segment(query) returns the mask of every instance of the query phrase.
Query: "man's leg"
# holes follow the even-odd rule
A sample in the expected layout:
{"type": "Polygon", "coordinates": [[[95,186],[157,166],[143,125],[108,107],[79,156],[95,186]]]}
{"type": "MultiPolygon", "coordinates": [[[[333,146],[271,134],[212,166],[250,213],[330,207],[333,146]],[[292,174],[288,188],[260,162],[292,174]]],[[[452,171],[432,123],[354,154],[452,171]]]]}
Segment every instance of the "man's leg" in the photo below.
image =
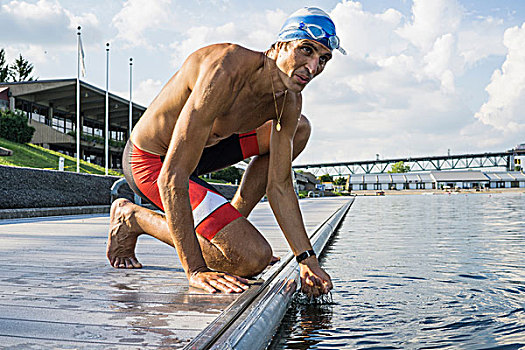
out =
{"type": "MultiPolygon", "coordinates": [[[[269,162],[269,149],[272,121],[269,121],[257,129],[257,139],[260,151],[260,155],[253,158],[244,174],[240,185],[232,201],[232,205],[245,217],[247,217],[266,192],[269,162]]],[[[309,120],[302,114],[293,142],[293,160],[304,150],[310,136],[311,128],[309,120]]]]}
{"type": "MultiPolygon", "coordinates": [[[[265,239],[251,223],[245,217],[240,217],[224,227],[210,241],[197,234],[204,258],[209,268],[219,271],[226,272],[239,276],[248,277],[258,274],[268,265],[272,257],[271,247],[265,239]]],[[[138,236],[142,234],[147,234],[169,245],[174,246],[164,215],[134,204],[125,199],[118,199],[112,205],[110,226],[107,249],[107,256],[112,266],[118,268],[138,268],[142,266],[137,260],[134,252],[138,236]]]]}
{"type": "MultiPolygon", "coordinates": [[[[268,264],[272,258],[272,251],[268,242],[246,218],[265,193],[267,181],[269,142],[272,124],[268,122],[257,130],[257,137],[260,156],[255,157],[252,161],[243,177],[240,187],[231,204],[244,216],[231,222],[222,229],[209,241],[201,236],[197,235],[207,266],[213,269],[230,273],[241,276],[253,276],[262,271],[268,264]]],[[[138,236],[142,234],[148,234],[171,246],[173,244],[164,215],[136,205],[124,199],[119,199],[112,204],[110,226],[107,248],[107,255],[112,266],[118,268],[142,268],[135,255],[135,248],[138,236]]],[[[302,116],[294,140],[294,159],[305,148],[311,130],[309,122],[306,117],[302,116]]]]}

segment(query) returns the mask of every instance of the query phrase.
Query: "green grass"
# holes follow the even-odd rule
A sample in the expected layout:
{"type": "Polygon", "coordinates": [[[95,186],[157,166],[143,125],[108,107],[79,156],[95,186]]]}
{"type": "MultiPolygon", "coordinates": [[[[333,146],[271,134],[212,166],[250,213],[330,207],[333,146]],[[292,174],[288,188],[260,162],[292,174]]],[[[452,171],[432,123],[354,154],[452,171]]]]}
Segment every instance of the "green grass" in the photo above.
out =
{"type": "MultiPolygon", "coordinates": [[[[59,157],[63,157],[65,159],[64,170],[67,171],[76,172],[76,158],[54,151],[46,149],[42,147],[31,144],[19,144],[0,138],[0,147],[8,148],[13,151],[13,156],[0,156],[0,165],[1,165],[36,168],[52,170],[58,170],[59,157]]],[[[103,167],[80,160],[80,172],[84,173],[104,175],[106,170],[103,167]]],[[[113,170],[109,170],[109,175],[123,176],[123,175],[113,170]]]]}
{"type": "Polygon", "coordinates": [[[226,184],[233,184],[230,182],[219,179],[211,179],[203,176],[199,176],[199,178],[209,183],[226,184]]]}

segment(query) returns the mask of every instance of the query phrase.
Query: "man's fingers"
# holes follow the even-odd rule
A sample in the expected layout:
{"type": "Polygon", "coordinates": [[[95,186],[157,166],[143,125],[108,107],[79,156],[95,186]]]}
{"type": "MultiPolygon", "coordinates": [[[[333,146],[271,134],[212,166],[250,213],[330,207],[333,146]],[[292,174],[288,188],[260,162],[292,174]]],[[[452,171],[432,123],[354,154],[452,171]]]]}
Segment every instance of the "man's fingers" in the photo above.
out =
{"type": "Polygon", "coordinates": [[[243,292],[243,289],[234,282],[232,282],[226,279],[227,278],[223,278],[219,280],[219,282],[228,287],[233,291],[239,293],[243,292]]]}
{"type": "Polygon", "coordinates": [[[315,285],[315,281],[311,276],[307,276],[305,279],[305,284],[311,287],[314,287],[315,285]]]}
{"type": "Polygon", "coordinates": [[[226,286],[222,283],[217,280],[211,280],[207,283],[210,285],[214,287],[215,292],[219,291],[220,292],[231,293],[231,288],[230,288],[226,286]]]}
{"type": "Polygon", "coordinates": [[[210,283],[207,283],[203,281],[198,283],[198,287],[205,290],[210,293],[216,293],[217,291],[217,289],[213,287],[210,283]]]}
{"type": "Polygon", "coordinates": [[[230,282],[231,282],[240,287],[246,290],[247,289],[250,287],[247,285],[249,282],[248,280],[240,277],[236,277],[229,275],[225,274],[223,277],[230,282]]]}
{"type": "Polygon", "coordinates": [[[230,282],[228,281],[224,278],[218,278],[218,279],[210,281],[210,283],[214,283],[212,285],[218,289],[219,291],[227,293],[238,292],[242,292],[242,289],[234,285],[230,282]]]}
{"type": "Polygon", "coordinates": [[[323,281],[323,286],[325,291],[324,292],[325,294],[329,292],[329,291],[333,289],[333,284],[329,280],[327,281],[323,281]]]}
{"type": "Polygon", "coordinates": [[[202,273],[194,274],[190,279],[190,285],[199,288],[203,289],[210,293],[222,292],[227,293],[242,293],[244,290],[250,288],[241,282],[242,281],[249,282],[245,279],[224,273],[216,272],[204,272],[202,273]]]}
{"type": "Polygon", "coordinates": [[[307,279],[306,277],[301,285],[301,290],[304,294],[309,295],[313,294],[312,293],[312,286],[307,283],[308,279],[308,276],[307,279]]]}

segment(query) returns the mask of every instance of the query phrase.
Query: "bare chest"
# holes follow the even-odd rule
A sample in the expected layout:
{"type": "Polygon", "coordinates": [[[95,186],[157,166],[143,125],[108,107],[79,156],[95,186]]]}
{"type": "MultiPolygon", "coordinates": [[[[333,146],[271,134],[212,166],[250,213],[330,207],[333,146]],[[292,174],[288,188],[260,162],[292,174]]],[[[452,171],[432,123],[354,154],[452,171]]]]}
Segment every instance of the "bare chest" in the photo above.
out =
{"type": "Polygon", "coordinates": [[[248,132],[261,126],[266,122],[274,117],[273,108],[273,101],[270,100],[271,104],[265,101],[258,101],[252,97],[251,99],[240,99],[234,103],[228,112],[216,118],[212,128],[206,145],[207,147],[215,144],[233,134],[248,132]]]}

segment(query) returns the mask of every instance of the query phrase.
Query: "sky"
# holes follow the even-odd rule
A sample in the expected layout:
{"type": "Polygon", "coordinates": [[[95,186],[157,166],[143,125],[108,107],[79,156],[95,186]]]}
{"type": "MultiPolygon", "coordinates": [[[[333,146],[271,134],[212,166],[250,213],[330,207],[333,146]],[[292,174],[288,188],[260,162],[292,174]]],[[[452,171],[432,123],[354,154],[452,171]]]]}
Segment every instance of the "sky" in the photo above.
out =
{"type": "Polygon", "coordinates": [[[41,80],[77,77],[77,26],[81,25],[87,75],[82,80],[102,88],[106,85],[106,43],[110,43],[110,91],[125,98],[129,97],[129,58],[133,57],[133,100],[146,107],[192,51],[211,43],[232,42],[254,50],[264,51],[275,41],[276,35],[287,16],[303,6],[317,6],[328,12],[336,24],[337,32],[347,56],[335,52],[324,72],[313,80],[303,91],[303,112],[311,121],[313,128],[310,143],[294,164],[364,160],[424,156],[481,152],[504,151],[525,142],[525,1],[505,0],[429,0],[295,1],[196,0],[192,1],[164,0],[82,0],[0,0],[0,47],[5,49],[8,63],[21,54],[35,65],[34,76],[41,80]]]}

